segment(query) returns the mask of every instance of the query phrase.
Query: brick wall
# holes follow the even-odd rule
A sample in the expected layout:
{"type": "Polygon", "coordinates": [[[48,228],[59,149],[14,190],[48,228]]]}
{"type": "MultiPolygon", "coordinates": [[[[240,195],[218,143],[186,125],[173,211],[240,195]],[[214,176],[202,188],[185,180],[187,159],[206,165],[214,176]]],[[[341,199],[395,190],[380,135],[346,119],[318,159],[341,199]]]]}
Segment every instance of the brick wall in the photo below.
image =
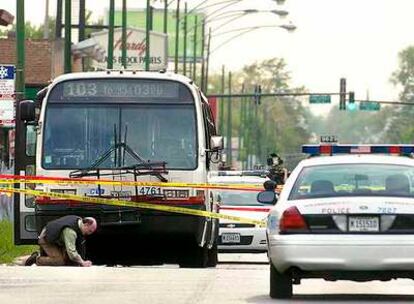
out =
{"type": "MultiPolygon", "coordinates": [[[[53,78],[63,73],[63,42],[60,40],[55,41],[43,40],[26,40],[25,51],[26,55],[25,74],[25,82],[29,85],[45,85],[53,78]]],[[[0,64],[16,64],[16,43],[15,39],[0,39],[0,64]]]]}

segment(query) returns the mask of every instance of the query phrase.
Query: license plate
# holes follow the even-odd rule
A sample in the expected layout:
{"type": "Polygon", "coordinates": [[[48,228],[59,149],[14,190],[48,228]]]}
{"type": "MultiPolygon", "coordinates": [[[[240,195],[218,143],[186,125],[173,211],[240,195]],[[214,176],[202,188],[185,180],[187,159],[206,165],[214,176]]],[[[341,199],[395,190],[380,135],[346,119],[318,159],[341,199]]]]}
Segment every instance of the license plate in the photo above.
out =
{"type": "Polygon", "coordinates": [[[147,196],[162,195],[162,192],[160,187],[159,187],[143,186],[145,187],[140,187],[138,190],[138,194],[141,195],[147,196]]]}
{"type": "Polygon", "coordinates": [[[348,223],[349,231],[352,232],[378,232],[379,230],[379,218],[377,217],[349,217],[348,219],[348,223]]]}
{"type": "Polygon", "coordinates": [[[236,233],[225,233],[221,235],[221,239],[222,243],[240,243],[240,234],[236,233]]]}

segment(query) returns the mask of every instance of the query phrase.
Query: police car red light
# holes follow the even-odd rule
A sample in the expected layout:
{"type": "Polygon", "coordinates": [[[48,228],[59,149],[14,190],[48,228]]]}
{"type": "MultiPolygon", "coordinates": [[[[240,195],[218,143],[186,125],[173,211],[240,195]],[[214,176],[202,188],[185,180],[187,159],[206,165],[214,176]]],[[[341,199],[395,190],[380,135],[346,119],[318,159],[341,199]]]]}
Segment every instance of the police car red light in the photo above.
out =
{"type": "Polygon", "coordinates": [[[302,231],[308,230],[308,227],[302,215],[299,211],[295,206],[293,206],[288,208],[284,211],[280,221],[279,228],[281,233],[302,231]]]}

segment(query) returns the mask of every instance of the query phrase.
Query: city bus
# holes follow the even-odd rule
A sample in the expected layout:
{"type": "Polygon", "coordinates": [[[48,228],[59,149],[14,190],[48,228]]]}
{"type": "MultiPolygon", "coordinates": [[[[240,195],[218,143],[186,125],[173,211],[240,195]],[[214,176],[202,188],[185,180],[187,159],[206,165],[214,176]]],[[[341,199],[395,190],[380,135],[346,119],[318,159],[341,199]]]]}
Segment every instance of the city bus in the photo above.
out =
{"type": "MultiPolygon", "coordinates": [[[[39,92],[37,101],[24,100],[17,104],[16,123],[15,175],[97,179],[120,181],[193,183],[206,183],[209,171],[215,169],[223,143],[222,137],[217,135],[211,108],[207,99],[191,79],[181,75],[165,72],[104,71],[66,74],[58,77],[43,90],[39,92]]],[[[15,244],[30,244],[35,242],[39,233],[48,221],[69,214],[96,217],[100,230],[86,241],[86,256],[96,263],[151,263],[176,262],[182,267],[202,267],[215,266],[217,262],[217,245],[218,225],[217,220],[204,217],[127,207],[91,204],[77,201],[39,197],[21,194],[15,194],[15,244]]],[[[109,198],[191,208],[197,210],[217,211],[218,206],[211,192],[204,189],[145,186],[96,185],[22,184],[15,187],[29,187],[46,191],[94,197],[109,198]]]]}

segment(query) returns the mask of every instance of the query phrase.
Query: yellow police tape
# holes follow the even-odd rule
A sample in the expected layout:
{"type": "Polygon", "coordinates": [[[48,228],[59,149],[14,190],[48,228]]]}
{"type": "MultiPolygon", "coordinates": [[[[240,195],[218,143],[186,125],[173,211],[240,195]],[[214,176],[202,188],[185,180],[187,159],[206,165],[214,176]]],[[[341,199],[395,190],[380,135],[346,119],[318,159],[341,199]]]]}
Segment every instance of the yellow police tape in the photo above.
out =
{"type": "Polygon", "coordinates": [[[214,184],[210,183],[188,183],[166,182],[146,182],[124,181],[98,180],[69,180],[41,179],[37,179],[23,178],[21,179],[0,179],[0,184],[28,183],[35,184],[56,184],[64,186],[67,185],[79,185],[81,184],[86,185],[90,184],[95,185],[127,186],[146,186],[163,187],[186,188],[211,189],[235,190],[248,191],[260,191],[264,189],[259,185],[239,184],[224,184],[218,183],[214,184]]]}
{"type": "Polygon", "coordinates": [[[28,195],[66,199],[88,203],[103,205],[121,206],[155,210],[169,212],[184,214],[217,219],[224,219],[253,224],[262,227],[266,227],[266,222],[261,220],[254,220],[246,218],[222,214],[214,212],[204,211],[181,207],[170,206],[158,204],[154,204],[143,202],[137,202],[114,199],[91,197],[68,194],[52,192],[47,192],[35,190],[12,188],[0,188],[0,192],[22,193],[28,195]]]}

